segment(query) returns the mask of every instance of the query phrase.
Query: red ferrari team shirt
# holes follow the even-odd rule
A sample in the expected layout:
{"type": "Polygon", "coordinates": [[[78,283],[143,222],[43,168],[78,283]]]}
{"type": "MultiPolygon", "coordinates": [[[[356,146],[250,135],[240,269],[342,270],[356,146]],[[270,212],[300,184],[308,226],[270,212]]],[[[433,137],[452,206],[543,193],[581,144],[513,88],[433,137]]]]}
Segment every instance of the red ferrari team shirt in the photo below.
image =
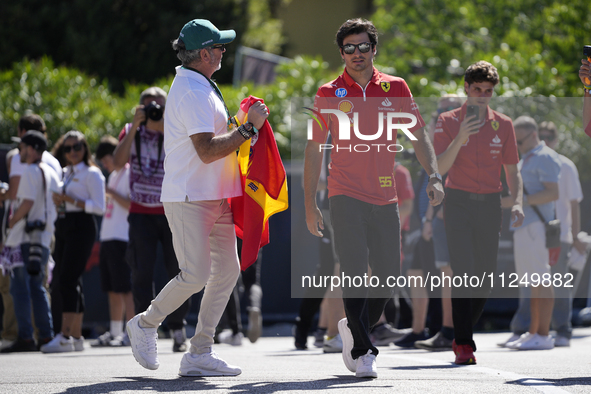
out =
{"type": "Polygon", "coordinates": [[[328,184],[329,196],[344,195],[375,205],[383,205],[398,202],[394,174],[395,153],[402,150],[402,146],[397,144],[397,134],[413,134],[425,125],[406,82],[400,78],[381,73],[374,68],[372,78],[366,87],[362,87],[351,78],[346,70],[335,80],[320,87],[315,98],[314,111],[318,121],[312,122],[312,134],[307,137],[320,144],[320,149],[329,149],[326,143],[329,130],[332,135],[330,173],[327,180],[328,184]],[[340,110],[339,115],[332,113],[322,113],[322,110],[340,110]],[[403,126],[404,131],[391,125],[403,126]]]}
{"type": "MultiPolygon", "coordinates": [[[[481,125],[478,133],[471,135],[463,144],[448,174],[445,187],[481,194],[493,193],[502,191],[501,174],[501,166],[507,164],[517,164],[519,159],[514,129],[510,118],[487,107],[487,111],[484,121],[481,125]]],[[[436,155],[443,153],[458,134],[461,123],[466,115],[467,103],[461,107],[451,111],[442,113],[439,117],[436,126],[434,137],[434,146],[436,155]]]]}

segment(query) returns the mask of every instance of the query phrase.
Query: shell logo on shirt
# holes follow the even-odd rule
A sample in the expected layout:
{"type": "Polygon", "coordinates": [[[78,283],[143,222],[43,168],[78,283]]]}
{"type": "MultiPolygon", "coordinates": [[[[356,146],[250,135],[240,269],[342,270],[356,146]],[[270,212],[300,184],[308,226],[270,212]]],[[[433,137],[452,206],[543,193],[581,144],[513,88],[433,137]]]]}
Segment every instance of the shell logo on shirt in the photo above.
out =
{"type": "Polygon", "coordinates": [[[390,89],[390,82],[381,82],[380,85],[382,87],[383,91],[387,93],[390,89]]]}
{"type": "Polygon", "coordinates": [[[345,113],[347,113],[351,112],[354,107],[353,103],[351,101],[347,100],[344,100],[339,103],[338,108],[341,111],[345,113]]]}
{"type": "Polygon", "coordinates": [[[344,88],[338,88],[337,90],[336,88],[335,95],[338,97],[343,97],[347,96],[348,91],[344,88]]]}

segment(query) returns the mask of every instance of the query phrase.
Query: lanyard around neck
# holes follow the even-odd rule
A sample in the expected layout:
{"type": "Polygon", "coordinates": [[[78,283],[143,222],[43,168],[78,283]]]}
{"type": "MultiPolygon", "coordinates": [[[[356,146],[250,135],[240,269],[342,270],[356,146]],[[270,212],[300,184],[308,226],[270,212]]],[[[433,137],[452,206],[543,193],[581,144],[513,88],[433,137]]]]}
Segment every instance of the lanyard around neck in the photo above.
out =
{"type": "Polygon", "coordinates": [[[230,114],[222,94],[218,86],[212,80],[196,69],[186,66],[182,66],[183,68],[196,72],[204,77],[210,84],[218,96],[221,100],[223,104],[227,115],[228,123],[230,123],[230,114]]]}

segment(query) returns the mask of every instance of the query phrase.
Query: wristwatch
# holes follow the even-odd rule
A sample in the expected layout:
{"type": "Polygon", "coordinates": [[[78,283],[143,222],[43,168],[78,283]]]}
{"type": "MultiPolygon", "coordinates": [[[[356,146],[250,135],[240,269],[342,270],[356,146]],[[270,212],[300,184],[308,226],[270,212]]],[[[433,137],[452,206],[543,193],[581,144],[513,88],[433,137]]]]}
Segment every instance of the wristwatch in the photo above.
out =
{"type": "Polygon", "coordinates": [[[442,183],[442,176],[438,173],[437,172],[430,175],[429,176],[429,181],[433,179],[435,179],[442,183]]]}
{"type": "Polygon", "coordinates": [[[259,130],[254,127],[253,123],[249,122],[245,122],[247,123],[244,123],[245,130],[251,134],[252,135],[253,135],[257,134],[259,130]]]}

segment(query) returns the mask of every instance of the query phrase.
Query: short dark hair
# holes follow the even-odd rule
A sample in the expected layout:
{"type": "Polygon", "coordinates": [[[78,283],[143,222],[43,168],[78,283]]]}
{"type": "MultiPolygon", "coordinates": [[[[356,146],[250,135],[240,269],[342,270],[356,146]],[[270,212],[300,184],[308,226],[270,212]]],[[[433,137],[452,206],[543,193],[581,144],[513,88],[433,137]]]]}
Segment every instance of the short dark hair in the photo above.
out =
{"type": "Polygon", "coordinates": [[[363,33],[365,32],[368,34],[370,41],[374,46],[378,44],[378,33],[376,28],[371,21],[359,18],[354,19],[350,19],[341,25],[336,35],[336,42],[339,48],[343,45],[343,42],[346,37],[350,35],[363,33]]]}
{"type": "Polygon", "coordinates": [[[550,132],[556,137],[558,133],[556,125],[551,121],[543,121],[539,126],[539,130],[546,130],[550,132]]]}
{"type": "Polygon", "coordinates": [[[96,152],[95,156],[97,160],[101,160],[104,157],[108,155],[112,155],[118,144],[118,140],[112,136],[108,135],[102,137],[98,146],[96,152]]]}
{"type": "Polygon", "coordinates": [[[36,130],[45,133],[46,127],[44,120],[39,115],[35,114],[29,114],[21,117],[18,124],[18,128],[25,131],[32,130],[36,130]]]}
{"type": "Polygon", "coordinates": [[[468,67],[465,73],[465,80],[469,85],[473,83],[487,82],[491,82],[493,85],[497,85],[499,82],[499,76],[496,68],[491,63],[484,61],[478,61],[468,67]]]}

